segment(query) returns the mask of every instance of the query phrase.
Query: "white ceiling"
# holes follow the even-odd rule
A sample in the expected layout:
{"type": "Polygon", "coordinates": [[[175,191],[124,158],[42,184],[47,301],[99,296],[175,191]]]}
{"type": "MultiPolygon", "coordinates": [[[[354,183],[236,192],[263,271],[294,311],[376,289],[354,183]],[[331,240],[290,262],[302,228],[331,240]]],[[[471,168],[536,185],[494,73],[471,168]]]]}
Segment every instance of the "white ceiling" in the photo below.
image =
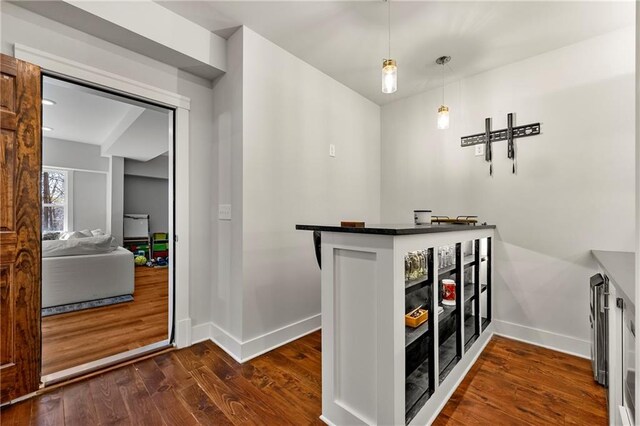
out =
{"type": "Polygon", "coordinates": [[[140,107],[99,96],[94,93],[82,91],[67,83],[51,79],[45,79],[43,86],[43,98],[55,101],[57,105],[51,106],[43,105],[43,125],[54,129],[54,132],[44,132],[44,136],[77,142],[100,145],[104,142],[118,124],[130,114],[141,113],[144,109],[140,107]]]}
{"type": "Polygon", "coordinates": [[[556,2],[412,1],[391,1],[392,57],[397,60],[399,69],[398,92],[391,95],[382,94],[380,88],[380,70],[382,61],[387,55],[387,4],[380,1],[157,1],[162,5],[224,37],[228,37],[240,25],[245,25],[379,105],[442,85],[441,68],[434,63],[436,58],[443,55],[453,56],[445,79],[450,82],[627,26],[635,25],[635,2],[589,1],[556,2]]]}
{"type": "Polygon", "coordinates": [[[143,161],[147,161],[167,152],[169,147],[170,127],[170,111],[159,107],[150,106],[118,96],[45,76],[43,83],[43,98],[55,101],[56,105],[43,105],[43,126],[52,128],[52,131],[44,131],[42,136],[101,146],[102,156],[111,155],[143,161]]]}

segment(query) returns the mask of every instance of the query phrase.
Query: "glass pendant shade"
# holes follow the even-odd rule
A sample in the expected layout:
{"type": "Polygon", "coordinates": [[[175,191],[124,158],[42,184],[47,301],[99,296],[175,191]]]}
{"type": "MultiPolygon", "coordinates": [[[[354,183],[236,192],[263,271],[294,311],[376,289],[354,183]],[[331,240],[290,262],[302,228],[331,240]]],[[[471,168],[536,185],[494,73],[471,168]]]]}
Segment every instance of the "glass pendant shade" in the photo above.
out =
{"type": "Polygon", "coordinates": [[[391,59],[386,59],[383,61],[382,74],[382,93],[393,93],[397,91],[397,66],[395,60],[391,59]]]}
{"type": "Polygon", "coordinates": [[[448,129],[449,127],[449,109],[447,106],[441,105],[438,110],[437,128],[442,130],[443,129],[448,129]]]}

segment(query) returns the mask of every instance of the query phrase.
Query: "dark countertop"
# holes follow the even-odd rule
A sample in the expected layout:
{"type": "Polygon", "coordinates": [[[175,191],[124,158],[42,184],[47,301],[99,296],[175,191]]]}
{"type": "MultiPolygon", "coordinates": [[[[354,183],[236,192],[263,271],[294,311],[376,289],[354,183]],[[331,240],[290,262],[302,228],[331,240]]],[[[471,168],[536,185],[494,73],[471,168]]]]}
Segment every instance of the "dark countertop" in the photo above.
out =
{"type": "Polygon", "coordinates": [[[488,229],[495,229],[496,225],[474,225],[437,224],[425,225],[403,224],[375,224],[373,225],[367,225],[363,228],[342,227],[338,225],[296,225],[296,230],[320,231],[364,234],[387,235],[402,235],[423,234],[445,232],[473,230],[488,229]]]}
{"type": "Polygon", "coordinates": [[[607,251],[592,250],[592,254],[603,269],[605,273],[621,293],[626,303],[635,306],[635,252],[629,252],[607,251]]]}

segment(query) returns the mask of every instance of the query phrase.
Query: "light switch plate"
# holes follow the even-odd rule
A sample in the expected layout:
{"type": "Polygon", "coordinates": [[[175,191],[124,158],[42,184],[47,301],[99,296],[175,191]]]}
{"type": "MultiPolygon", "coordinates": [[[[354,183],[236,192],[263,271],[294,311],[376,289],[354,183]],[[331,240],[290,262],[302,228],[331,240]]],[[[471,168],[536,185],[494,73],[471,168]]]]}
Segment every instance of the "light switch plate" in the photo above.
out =
{"type": "Polygon", "coordinates": [[[475,146],[475,156],[483,156],[484,154],[484,145],[480,144],[476,145],[475,146]]]}
{"type": "Polygon", "coordinates": [[[231,205],[229,204],[220,204],[219,206],[218,217],[219,215],[219,220],[231,220],[231,205]]]}
{"type": "Polygon", "coordinates": [[[335,145],[334,144],[330,144],[329,147],[329,153],[330,157],[335,157],[336,155],[335,145]]]}

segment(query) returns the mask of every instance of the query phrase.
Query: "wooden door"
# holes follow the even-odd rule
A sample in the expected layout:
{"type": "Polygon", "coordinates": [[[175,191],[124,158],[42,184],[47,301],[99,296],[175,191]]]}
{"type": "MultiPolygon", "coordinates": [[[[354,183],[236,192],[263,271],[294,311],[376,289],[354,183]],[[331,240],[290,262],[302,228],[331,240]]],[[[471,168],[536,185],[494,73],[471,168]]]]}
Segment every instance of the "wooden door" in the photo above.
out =
{"type": "Polygon", "coordinates": [[[40,315],[41,231],[40,180],[41,156],[41,79],[39,67],[1,54],[0,61],[0,121],[1,133],[0,156],[0,401],[4,403],[37,390],[40,382],[41,332],[40,315]]]}

